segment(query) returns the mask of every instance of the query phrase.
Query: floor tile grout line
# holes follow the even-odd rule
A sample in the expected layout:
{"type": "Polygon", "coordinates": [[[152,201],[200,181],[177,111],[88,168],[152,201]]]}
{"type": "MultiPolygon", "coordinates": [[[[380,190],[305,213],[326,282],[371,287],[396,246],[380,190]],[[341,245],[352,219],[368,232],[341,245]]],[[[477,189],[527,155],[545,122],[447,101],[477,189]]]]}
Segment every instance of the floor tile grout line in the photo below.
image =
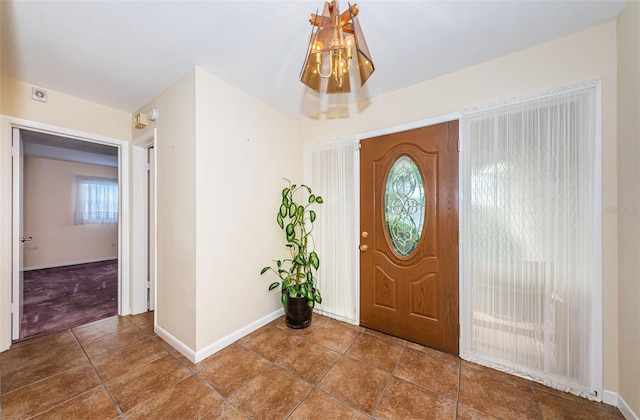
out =
{"type": "MultiPolygon", "coordinates": [[[[235,344],[239,347],[243,349],[251,352],[255,354],[266,361],[270,363],[269,365],[246,381],[240,384],[229,396],[225,396],[217,390],[205,379],[199,374],[199,370],[197,368],[195,371],[190,369],[184,362],[180,361],[184,365],[200,380],[222,397],[224,401],[228,403],[249,419],[251,419],[251,417],[230,400],[231,394],[232,395],[239,389],[240,389],[261,375],[266,372],[266,370],[275,365],[275,362],[273,362],[268,359],[263,355],[248,348],[241,344],[238,344],[236,340],[235,344]]],[[[217,406],[209,411],[213,411],[217,406]]]]}
{"type": "MultiPolygon", "coordinates": [[[[143,400],[140,401],[135,405],[129,408],[127,411],[128,412],[132,410],[136,407],[163,393],[192,376],[196,376],[194,371],[190,369],[172,353],[163,348],[163,349],[167,354],[160,357],[147,363],[147,364],[152,363],[161,359],[168,356],[171,356],[184,366],[189,372],[189,374],[177,382],[170,385],[164,388],[159,389],[155,394],[152,394],[143,400]]],[[[123,415],[126,420],[127,414],[123,412],[122,416],[123,415]]],[[[105,388],[107,387],[105,382],[105,388]]],[[[139,369],[139,367],[135,369],[139,369]]],[[[115,380],[116,378],[112,378],[115,380]]]]}
{"type": "Polygon", "coordinates": [[[136,406],[142,404],[155,396],[160,394],[193,376],[197,379],[222,399],[222,401],[217,405],[213,407],[207,412],[203,414],[200,418],[204,417],[215,409],[224,402],[228,403],[235,408],[244,415],[247,415],[243,411],[210,384],[201,376],[199,374],[197,369],[195,370],[191,368],[182,360],[176,356],[175,352],[170,352],[163,348],[169,356],[173,357],[176,361],[186,368],[191,374],[176,383],[165,389],[164,389],[157,393],[140,402],[136,406]]]}
{"type": "Polygon", "coordinates": [[[408,342],[405,342],[400,355],[399,356],[395,366],[391,373],[391,374],[374,408],[371,415],[373,417],[380,405],[391,383],[400,364],[406,353],[407,345],[408,347],[408,342]]]}
{"type": "MultiPolygon", "coordinates": [[[[421,384],[397,375],[396,374],[397,367],[392,372],[392,376],[399,380],[406,382],[418,388],[428,392],[447,399],[453,402],[458,402],[456,399],[437,390],[433,389],[421,384]]],[[[414,342],[407,341],[406,346],[401,355],[402,357],[406,353],[406,349],[412,349],[409,344],[414,342]]],[[[376,366],[363,362],[364,363],[370,366],[377,368],[376,366]]],[[[442,353],[441,351],[429,348],[429,349],[442,353]]],[[[415,349],[413,349],[422,353],[422,351],[415,349]]],[[[398,364],[398,367],[401,360],[400,357],[398,364]]]]}
{"type": "MultiPolygon", "coordinates": [[[[137,323],[133,320],[131,315],[123,316],[120,318],[126,318],[142,332],[147,338],[134,343],[128,343],[118,348],[126,347],[131,344],[137,344],[146,341],[151,341],[162,349],[166,354],[148,363],[150,363],[168,356],[172,356],[175,360],[186,368],[191,374],[174,384],[155,393],[144,400],[139,402],[136,406],[141,404],[173,387],[177,384],[187,379],[193,374],[195,377],[196,372],[191,369],[181,360],[174,354],[177,352],[173,352],[166,348],[160,343],[155,340],[156,336],[160,338],[155,332],[149,332],[144,330],[141,325],[137,323]]],[[[152,323],[155,321],[151,320],[143,323],[144,324],[152,323]]],[[[127,415],[123,413],[125,420],[127,415]]],[[[197,378],[202,379],[198,375],[197,378]]],[[[130,410],[134,408],[134,405],[130,410]]]]}
{"type": "MultiPolygon", "coordinates": [[[[328,374],[340,361],[345,356],[356,341],[364,334],[364,330],[359,332],[359,334],[352,342],[350,346],[343,353],[327,347],[319,343],[311,342],[309,343],[314,344],[333,352],[340,354],[340,355],[336,361],[315,384],[309,383],[306,379],[301,377],[294,372],[292,372],[287,369],[283,368],[288,372],[299,377],[304,381],[312,386],[311,390],[302,398],[293,410],[289,413],[285,419],[288,419],[309,396],[313,391],[317,390],[333,398],[343,404],[372,419],[373,415],[369,415],[360,409],[345,401],[335,395],[320,387],[319,386],[321,382],[328,374]]],[[[310,339],[317,331],[314,331],[313,333],[305,337],[300,344],[310,339]]],[[[318,331],[322,331],[326,326],[319,329],[318,331]]]]}
{"type": "MultiPolygon", "coordinates": [[[[284,419],[286,420],[290,418],[290,417],[298,408],[309,396],[316,388],[316,386],[312,386],[309,391],[305,394],[289,412],[289,413],[285,415],[284,419]]],[[[285,372],[289,373],[288,371],[285,372]]]]}
{"type": "MultiPolygon", "coordinates": [[[[115,334],[119,333],[122,327],[118,326],[118,330],[103,334],[98,337],[95,337],[87,340],[87,345],[115,334]]],[[[126,316],[115,315],[115,316],[103,319],[95,322],[96,323],[103,321],[106,321],[110,319],[125,319],[132,325],[137,327],[142,333],[147,334],[146,332],[142,330],[126,316]]],[[[115,350],[128,345],[138,343],[145,340],[140,340],[138,341],[124,344],[111,350],[115,350]]],[[[80,339],[75,335],[76,333],[72,331],[73,329],[69,329],[80,344],[80,339]]],[[[81,327],[85,327],[94,323],[92,323],[79,326],[81,327]]],[[[84,351],[84,345],[81,344],[81,346],[84,351]]],[[[74,327],[74,329],[77,328],[79,327],[74,327]]]]}
{"type": "MultiPolygon", "coordinates": [[[[71,367],[65,370],[58,372],[46,377],[37,380],[21,386],[17,388],[6,393],[0,394],[0,397],[8,396],[29,386],[31,386],[45,381],[55,377],[68,371],[76,368],[79,366],[74,366],[76,367],[71,367]]],[[[67,332],[71,333],[71,329],[65,329],[55,333],[67,332]]]]}
{"type": "MultiPolygon", "coordinates": [[[[62,401],[48,408],[44,411],[35,414],[28,419],[34,419],[41,416],[46,414],[57,408],[86,394],[98,388],[104,387],[103,386],[102,382],[94,387],[72,397],[62,401]]],[[[0,412],[1,415],[1,409],[0,412]]]]}
{"type": "Polygon", "coordinates": [[[451,401],[451,402],[458,403],[456,399],[449,396],[439,391],[429,388],[426,386],[419,383],[413,382],[407,379],[403,378],[399,376],[394,375],[392,376],[399,380],[406,382],[420,389],[444,398],[451,401]]]}
{"type": "MultiPolygon", "coordinates": [[[[337,364],[346,357],[377,369],[384,370],[377,367],[361,361],[350,356],[348,353],[353,346],[365,332],[365,328],[361,327],[362,329],[357,336],[343,353],[337,352],[341,355],[334,364],[316,384],[317,387],[320,383],[337,364]]],[[[320,387],[318,389],[323,392],[332,397],[338,401],[354,409],[372,419],[374,418],[373,415],[377,406],[373,409],[371,414],[368,414],[360,409],[354,406],[350,403],[344,400],[330,392],[320,387]]],[[[334,350],[320,344],[318,342],[317,344],[330,350],[334,350]]]]}
{"type": "Polygon", "coordinates": [[[540,419],[544,419],[544,416],[541,409],[538,398],[537,394],[535,391],[532,381],[529,381],[529,386],[531,391],[533,395],[534,401],[536,405],[536,407],[540,416],[540,419]]]}
{"type": "MultiPolygon", "coordinates": [[[[310,385],[312,387],[307,394],[305,394],[292,410],[285,416],[287,420],[316,388],[318,383],[313,384],[297,374],[277,364],[277,361],[287,354],[293,351],[305,342],[317,332],[316,331],[302,338],[302,340],[290,349],[279,355],[272,361],[268,359],[263,355],[248,347],[243,344],[237,344],[241,347],[258,355],[271,363],[267,368],[251,379],[247,383],[252,381],[263,373],[268,369],[272,367],[276,367],[297,378],[310,385]]],[[[262,334],[260,334],[247,342],[247,344],[256,339],[262,334]]],[[[290,333],[286,330],[282,329],[275,325],[272,327],[278,328],[288,333],[290,333]]],[[[243,387],[240,385],[234,392],[243,387]]],[[[241,412],[245,413],[237,407],[235,407],[241,412]]],[[[323,330],[324,326],[318,329],[323,330]]],[[[263,334],[267,332],[266,330],[263,334]]]]}
{"type": "MultiPolygon", "coordinates": [[[[186,369],[190,372],[187,376],[168,386],[160,389],[143,400],[140,401],[136,404],[128,409],[127,412],[131,411],[131,410],[140,405],[170,389],[174,387],[178,384],[187,379],[195,373],[185,366],[186,369]]],[[[146,363],[146,365],[150,364],[168,356],[172,356],[172,353],[163,348],[163,350],[167,353],[159,358],[146,363]]],[[[142,368],[142,366],[140,366],[133,370],[136,370],[142,368]]],[[[126,419],[126,413],[123,413],[124,418],[126,419]]],[[[118,378],[114,378],[111,380],[115,380],[118,378]]],[[[121,375],[121,376],[125,375],[126,374],[121,375]]],[[[106,389],[106,382],[105,387],[106,389]]]]}
{"type": "MultiPolygon", "coordinates": [[[[59,372],[55,374],[21,387],[2,396],[3,397],[32,385],[40,383],[55,377],[63,374],[71,370],[79,368],[81,366],[75,366],[59,372]]],[[[50,411],[55,408],[67,402],[77,398],[82,395],[98,387],[102,386],[102,382],[100,384],[83,392],[65,400],[60,402],[54,406],[50,407],[44,411],[36,414],[32,417],[36,417],[40,415],[50,411]]]]}
{"type": "Polygon", "coordinates": [[[462,362],[460,357],[458,355],[458,385],[457,390],[456,409],[456,413],[455,418],[458,419],[459,413],[460,402],[461,392],[462,369],[462,362]]]}
{"type": "MultiPolygon", "coordinates": [[[[363,335],[366,330],[362,329],[358,332],[358,336],[354,338],[352,342],[346,350],[342,353],[319,343],[309,341],[309,343],[317,345],[323,348],[336,353],[340,355],[340,356],[330,369],[314,384],[310,382],[296,373],[289,370],[277,364],[277,360],[279,359],[305,342],[309,340],[318,332],[326,328],[329,325],[325,325],[312,333],[306,336],[295,346],[276,358],[274,361],[271,361],[261,354],[243,344],[235,343],[238,345],[252,352],[271,363],[271,365],[264,370],[274,366],[297,378],[298,378],[312,387],[310,391],[302,398],[296,406],[285,418],[290,417],[293,413],[313,391],[317,389],[360,413],[372,419],[372,415],[368,415],[358,408],[323,389],[318,386],[322,380],[329,372],[347,353],[356,341],[363,335]]],[[[242,385],[250,382],[265,372],[263,371],[242,385]]],[[[248,344],[259,336],[259,335],[245,343],[248,344]]],[[[348,356],[346,356],[354,360],[358,360],[348,356]]]]}
{"type": "MultiPolygon", "coordinates": [[[[361,329],[359,336],[353,340],[351,344],[344,353],[340,353],[341,355],[334,365],[335,366],[345,357],[361,363],[375,369],[390,373],[389,379],[382,392],[378,401],[371,414],[366,413],[335,395],[319,387],[317,388],[323,392],[350,407],[372,419],[382,400],[393,377],[403,380],[405,380],[395,375],[395,373],[408,347],[409,341],[403,339],[402,347],[402,351],[397,360],[393,370],[390,372],[366,361],[354,357],[348,354],[355,343],[365,334],[372,337],[385,341],[384,339],[374,334],[368,332],[369,329],[365,327],[360,327],[361,329]]],[[[426,390],[450,399],[450,397],[420,385],[409,381],[407,382],[426,390]]],[[[319,343],[314,343],[330,350],[336,351],[319,343]]],[[[319,385],[322,379],[321,377],[317,385],[319,385]]],[[[322,377],[324,378],[331,369],[322,377]]]]}
{"type": "Polygon", "coordinates": [[[90,365],[97,376],[102,386],[103,386],[109,397],[115,406],[119,414],[122,418],[127,419],[124,413],[121,409],[119,405],[110,391],[105,382],[94,365],[91,359],[75,334],[71,329],[70,331],[72,335],[78,344],[90,365]]]}
{"type": "MultiPolygon", "coordinates": [[[[477,365],[473,362],[468,362],[461,358],[461,363],[464,361],[473,366],[472,369],[477,369],[476,365],[480,367],[482,371],[491,376],[496,380],[501,380],[501,376],[487,371],[494,369],[483,365],[477,365]]],[[[468,404],[462,403],[464,405],[473,408],[473,409],[482,413],[493,417],[500,418],[497,414],[492,413],[486,410],[472,404],[468,404]]],[[[533,386],[533,381],[527,380],[529,386],[533,386]]],[[[508,374],[506,375],[512,376],[516,378],[521,378],[514,375],[508,374]]],[[[544,419],[540,411],[540,419],[544,419]]],[[[538,406],[536,400],[536,408],[540,408],[538,406]]],[[[458,403],[461,404],[461,402],[458,403]]]]}
{"type": "Polygon", "coordinates": [[[195,371],[193,374],[199,380],[207,387],[213,391],[222,398],[222,401],[217,405],[211,408],[208,412],[203,414],[200,418],[205,417],[225,402],[233,407],[248,418],[250,417],[227,397],[223,395],[210,384],[195,371]]]}

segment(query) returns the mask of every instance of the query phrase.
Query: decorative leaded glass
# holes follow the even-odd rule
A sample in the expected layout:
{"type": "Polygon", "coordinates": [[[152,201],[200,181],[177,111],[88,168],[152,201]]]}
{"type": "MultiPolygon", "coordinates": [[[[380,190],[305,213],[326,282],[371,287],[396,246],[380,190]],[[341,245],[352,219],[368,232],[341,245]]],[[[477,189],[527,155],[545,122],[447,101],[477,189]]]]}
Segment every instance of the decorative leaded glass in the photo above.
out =
{"type": "Polygon", "coordinates": [[[403,155],[392,165],[385,187],[385,220],[392,247],[397,254],[404,257],[409,256],[416,248],[423,230],[425,211],[425,197],[423,180],[416,164],[410,157],[403,155]]]}

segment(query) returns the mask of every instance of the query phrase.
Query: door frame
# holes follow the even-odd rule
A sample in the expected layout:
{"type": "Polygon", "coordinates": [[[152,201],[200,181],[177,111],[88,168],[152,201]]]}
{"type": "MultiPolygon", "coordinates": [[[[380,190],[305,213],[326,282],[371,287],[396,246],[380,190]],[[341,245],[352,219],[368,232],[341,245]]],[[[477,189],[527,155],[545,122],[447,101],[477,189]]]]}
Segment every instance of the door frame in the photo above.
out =
{"type": "MultiPolygon", "coordinates": [[[[23,312],[23,306],[24,295],[23,291],[24,271],[24,242],[19,243],[17,241],[12,243],[12,326],[12,340],[18,339],[21,327],[23,312]],[[17,282],[19,287],[15,287],[17,282]]],[[[18,214],[24,216],[24,150],[21,129],[13,127],[11,131],[12,157],[12,215],[18,214]],[[18,162],[17,166],[13,163],[14,159],[18,162]]],[[[24,236],[24,217],[17,218],[12,216],[12,226],[13,238],[24,236]]]]}
{"type": "MultiPolygon", "coordinates": [[[[356,142],[359,146],[360,141],[366,139],[424,127],[461,119],[463,115],[458,112],[449,114],[438,116],[390,127],[355,135],[356,142]]],[[[357,192],[358,199],[356,202],[356,218],[355,222],[356,226],[360,226],[360,172],[359,168],[360,162],[360,158],[358,155],[358,167],[354,179],[354,191],[357,192]]],[[[356,292],[354,298],[356,301],[354,303],[356,310],[355,316],[358,323],[360,318],[360,263],[356,264],[355,289],[356,292]]],[[[357,261],[359,261],[360,252],[358,246],[360,242],[359,229],[358,234],[354,241],[353,245],[354,253],[358,255],[357,261]]],[[[462,198],[459,193],[459,207],[458,220],[462,218],[461,212],[463,211],[462,198]]],[[[461,180],[460,165],[458,171],[458,186],[459,192],[461,186],[460,182],[461,180]]],[[[458,292],[459,298],[462,293],[460,281],[458,292]]],[[[459,254],[458,264],[460,265],[462,261],[462,255],[459,254]]]]}
{"type": "Polygon", "coordinates": [[[129,199],[130,195],[129,182],[129,149],[130,145],[128,141],[14,117],[2,115],[0,119],[0,196],[2,204],[0,208],[0,273],[0,352],[9,349],[12,342],[12,328],[11,315],[12,311],[13,257],[13,205],[12,188],[13,182],[11,141],[13,128],[42,132],[83,141],[110,145],[118,148],[119,166],[118,172],[120,195],[120,209],[118,233],[118,259],[119,263],[118,278],[118,315],[128,315],[131,311],[130,293],[131,289],[130,274],[130,230],[129,199]]]}
{"type": "MultiPolygon", "coordinates": [[[[149,208],[148,197],[149,193],[148,189],[149,185],[147,163],[147,157],[148,149],[153,146],[153,153],[156,154],[157,129],[155,128],[132,140],[131,157],[132,170],[131,174],[132,188],[132,220],[131,239],[132,249],[131,272],[134,279],[143,279],[133,284],[131,309],[133,314],[145,312],[149,309],[155,309],[156,295],[155,277],[153,283],[149,285],[149,293],[153,293],[153,302],[149,302],[150,298],[147,293],[147,282],[143,280],[149,277],[149,268],[147,263],[149,259],[148,226],[148,216],[149,208]],[[153,303],[153,307],[148,307],[149,303],[153,303]]],[[[155,185],[153,211],[157,213],[157,161],[154,169],[155,185]]],[[[151,246],[152,252],[157,256],[157,239],[151,246]]],[[[155,270],[157,274],[157,258],[154,257],[155,270]]],[[[154,228],[157,233],[157,216],[154,228]]]]}

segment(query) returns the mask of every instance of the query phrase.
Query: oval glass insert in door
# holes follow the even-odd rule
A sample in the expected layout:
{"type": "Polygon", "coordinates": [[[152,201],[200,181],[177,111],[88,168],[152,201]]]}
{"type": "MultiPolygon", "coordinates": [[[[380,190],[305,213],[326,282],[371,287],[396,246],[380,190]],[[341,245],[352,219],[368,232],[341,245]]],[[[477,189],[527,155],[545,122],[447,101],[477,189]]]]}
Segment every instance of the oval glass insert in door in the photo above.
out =
{"type": "Polygon", "coordinates": [[[398,158],[391,167],[385,186],[384,208],[386,225],[391,247],[398,256],[405,257],[411,255],[418,245],[423,230],[425,205],[424,183],[417,165],[409,156],[403,155],[398,158]]]}

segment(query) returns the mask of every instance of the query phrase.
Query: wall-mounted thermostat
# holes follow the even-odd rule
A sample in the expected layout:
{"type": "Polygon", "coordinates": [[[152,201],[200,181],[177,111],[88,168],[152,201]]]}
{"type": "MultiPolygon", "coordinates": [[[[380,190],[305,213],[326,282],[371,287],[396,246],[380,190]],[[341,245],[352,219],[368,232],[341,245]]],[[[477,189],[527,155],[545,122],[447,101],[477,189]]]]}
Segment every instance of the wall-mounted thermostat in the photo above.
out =
{"type": "Polygon", "coordinates": [[[134,126],[136,129],[140,129],[146,127],[148,124],[148,118],[147,114],[142,113],[138,113],[134,115],[134,126]]]}

